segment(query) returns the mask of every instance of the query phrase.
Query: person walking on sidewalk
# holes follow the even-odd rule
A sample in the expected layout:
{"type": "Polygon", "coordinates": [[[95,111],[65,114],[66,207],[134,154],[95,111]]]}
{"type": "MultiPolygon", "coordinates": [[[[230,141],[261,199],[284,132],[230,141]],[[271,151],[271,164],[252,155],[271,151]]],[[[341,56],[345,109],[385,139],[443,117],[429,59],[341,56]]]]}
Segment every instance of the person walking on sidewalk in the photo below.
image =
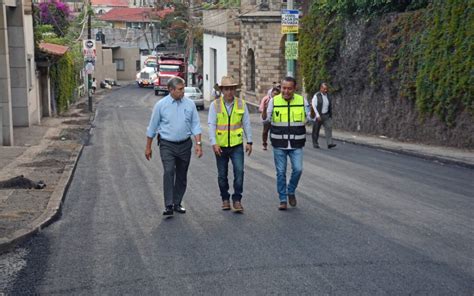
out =
{"type": "Polygon", "coordinates": [[[182,201],[187,185],[187,174],[191,156],[192,143],[191,136],[194,136],[195,142],[195,153],[198,157],[202,157],[201,136],[201,129],[199,117],[196,107],[193,101],[184,97],[185,81],[177,76],[169,80],[168,85],[169,95],[165,97],[156,103],[146,132],[147,138],[145,152],[145,156],[148,161],[152,158],[152,147],[153,138],[157,136],[163,168],[163,183],[165,210],[162,215],[168,216],[172,216],[174,211],[185,214],[186,210],[182,205],[182,201]]]}
{"type": "MultiPolygon", "coordinates": [[[[266,112],[269,100],[279,94],[280,94],[280,89],[276,87],[275,87],[271,90],[270,94],[262,98],[259,108],[259,112],[261,113],[266,112]]],[[[264,122],[263,124],[262,139],[263,146],[263,150],[267,150],[268,143],[267,143],[269,131],[271,126],[270,122],[264,122]]]]}
{"type": "Polygon", "coordinates": [[[234,192],[232,196],[233,208],[235,212],[243,212],[243,207],[241,201],[242,197],[244,176],[244,159],[243,136],[244,132],[247,142],[245,148],[245,152],[250,156],[252,149],[252,134],[248,108],[245,101],[234,96],[238,85],[232,77],[224,76],[221,81],[220,88],[223,95],[219,98],[212,102],[209,108],[208,119],[210,141],[216,156],[216,163],[218,171],[218,184],[222,201],[222,210],[231,210],[228,177],[228,167],[229,159],[232,163],[234,179],[233,186],[234,192]]]}
{"type": "Polygon", "coordinates": [[[306,135],[305,120],[313,121],[315,117],[314,111],[307,102],[301,95],[295,93],[296,87],[296,80],[292,77],[287,77],[282,81],[281,88],[281,93],[270,100],[266,112],[262,113],[262,120],[271,122],[270,137],[273,148],[274,161],[276,169],[277,179],[277,189],[280,201],[279,210],[286,210],[288,201],[293,208],[297,204],[295,191],[302,173],[303,165],[303,149],[306,139],[306,135]],[[287,158],[290,158],[292,169],[291,175],[288,185],[286,178],[287,162],[287,158]]]}
{"type": "Polygon", "coordinates": [[[328,149],[336,148],[336,144],[333,143],[332,136],[332,102],[331,98],[328,94],[328,84],[324,82],[320,84],[320,91],[315,94],[312,99],[312,107],[315,111],[316,115],[316,120],[313,124],[312,135],[313,148],[320,148],[318,141],[320,130],[321,125],[323,125],[325,130],[325,135],[328,149]]]}

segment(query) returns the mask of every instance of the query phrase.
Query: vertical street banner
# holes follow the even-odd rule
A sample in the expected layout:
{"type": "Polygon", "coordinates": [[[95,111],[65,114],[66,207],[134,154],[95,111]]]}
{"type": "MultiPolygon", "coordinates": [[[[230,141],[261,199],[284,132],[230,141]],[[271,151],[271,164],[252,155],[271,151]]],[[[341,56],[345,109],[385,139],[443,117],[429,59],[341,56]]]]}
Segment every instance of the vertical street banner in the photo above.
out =
{"type": "Polygon", "coordinates": [[[299,10],[282,10],[281,19],[281,33],[284,34],[296,34],[298,33],[299,23],[299,10]]]}
{"type": "Polygon", "coordinates": [[[83,51],[84,59],[87,61],[95,61],[96,55],[96,45],[95,40],[87,39],[85,40],[83,40],[83,51]]]}
{"type": "Polygon", "coordinates": [[[288,60],[297,60],[298,58],[298,41],[286,41],[285,44],[285,59],[288,60]]]}

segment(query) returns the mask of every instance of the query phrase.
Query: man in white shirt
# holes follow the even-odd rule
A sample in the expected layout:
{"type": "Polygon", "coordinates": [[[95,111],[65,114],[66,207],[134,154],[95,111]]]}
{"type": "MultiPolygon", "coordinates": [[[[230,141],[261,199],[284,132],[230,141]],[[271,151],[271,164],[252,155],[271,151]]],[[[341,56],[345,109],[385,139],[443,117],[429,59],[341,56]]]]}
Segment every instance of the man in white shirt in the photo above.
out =
{"type": "Polygon", "coordinates": [[[333,143],[332,136],[332,104],[330,96],[328,94],[328,87],[327,83],[320,83],[320,91],[315,94],[312,99],[312,106],[315,111],[316,115],[316,119],[313,124],[312,134],[313,148],[320,148],[318,141],[321,124],[324,126],[327,145],[329,149],[336,147],[336,144],[333,143]]]}

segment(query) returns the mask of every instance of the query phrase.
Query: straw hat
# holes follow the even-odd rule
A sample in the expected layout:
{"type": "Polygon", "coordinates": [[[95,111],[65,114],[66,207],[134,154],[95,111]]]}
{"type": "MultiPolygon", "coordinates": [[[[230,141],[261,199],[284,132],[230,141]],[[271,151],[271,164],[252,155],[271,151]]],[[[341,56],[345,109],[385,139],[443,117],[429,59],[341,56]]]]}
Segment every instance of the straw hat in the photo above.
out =
{"type": "Polygon", "coordinates": [[[239,84],[234,81],[233,77],[229,76],[223,76],[219,85],[219,87],[237,87],[239,84]]]}

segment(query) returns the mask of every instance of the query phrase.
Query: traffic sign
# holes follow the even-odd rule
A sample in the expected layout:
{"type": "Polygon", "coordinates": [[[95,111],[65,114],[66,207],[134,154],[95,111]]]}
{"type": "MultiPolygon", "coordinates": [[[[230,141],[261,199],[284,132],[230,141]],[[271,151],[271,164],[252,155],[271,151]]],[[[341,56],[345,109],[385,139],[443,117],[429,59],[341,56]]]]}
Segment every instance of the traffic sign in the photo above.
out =
{"type": "Polygon", "coordinates": [[[298,33],[299,23],[299,10],[282,10],[281,19],[281,33],[284,34],[296,34],[298,33]]]}
{"type": "Polygon", "coordinates": [[[95,68],[93,63],[89,62],[87,62],[85,66],[86,74],[93,74],[95,68]]]}
{"type": "Polygon", "coordinates": [[[285,44],[285,59],[288,60],[297,60],[298,58],[298,41],[286,41],[285,44]]]}

